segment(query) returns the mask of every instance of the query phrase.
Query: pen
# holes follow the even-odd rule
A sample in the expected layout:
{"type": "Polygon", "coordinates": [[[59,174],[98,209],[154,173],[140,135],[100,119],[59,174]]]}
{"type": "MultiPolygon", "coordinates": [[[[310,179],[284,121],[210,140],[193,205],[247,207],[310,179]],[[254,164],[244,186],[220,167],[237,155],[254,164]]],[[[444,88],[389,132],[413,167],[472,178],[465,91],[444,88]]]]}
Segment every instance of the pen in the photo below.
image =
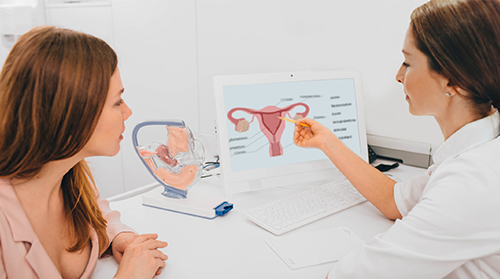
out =
{"type": "MultiPolygon", "coordinates": [[[[280,117],[278,116],[279,119],[287,121],[293,123],[297,122],[294,120],[282,117],[280,117]]],[[[310,128],[310,126],[304,123],[300,123],[300,125],[305,127],[310,128]]]]}

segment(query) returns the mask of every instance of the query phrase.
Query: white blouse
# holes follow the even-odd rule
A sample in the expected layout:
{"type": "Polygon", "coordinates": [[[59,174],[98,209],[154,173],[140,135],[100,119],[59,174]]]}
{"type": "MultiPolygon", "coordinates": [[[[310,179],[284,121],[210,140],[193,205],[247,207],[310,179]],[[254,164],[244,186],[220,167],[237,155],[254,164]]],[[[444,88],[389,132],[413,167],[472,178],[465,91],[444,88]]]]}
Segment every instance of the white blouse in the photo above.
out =
{"type": "Polygon", "coordinates": [[[452,135],[433,155],[434,164],[423,174],[403,183],[397,183],[394,188],[394,197],[398,208],[403,218],[397,220],[387,232],[375,236],[371,241],[342,258],[331,270],[328,278],[484,278],[500,278],[500,136],[500,116],[497,112],[492,115],[466,125],[452,135]]]}

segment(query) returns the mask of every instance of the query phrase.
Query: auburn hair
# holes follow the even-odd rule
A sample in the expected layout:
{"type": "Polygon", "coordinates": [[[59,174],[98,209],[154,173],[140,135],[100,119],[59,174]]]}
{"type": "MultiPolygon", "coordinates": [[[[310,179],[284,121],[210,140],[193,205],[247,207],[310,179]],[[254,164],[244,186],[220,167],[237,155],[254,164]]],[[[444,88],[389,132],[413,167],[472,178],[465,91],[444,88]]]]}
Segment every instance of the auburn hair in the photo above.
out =
{"type": "Polygon", "coordinates": [[[476,107],[476,112],[482,117],[487,116],[493,104],[498,110],[500,103],[500,0],[432,0],[413,10],[410,25],[412,29],[417,48],[427,56],[430,68],[450,80],[450,85],[459,87],[466,92],[465,97],[473,101],[476,107]]]}
{"type": "MultiPolygon", "coordinates": [[[[0,177],[31,178],[40,172],[43,166],[49,162],[71,157],[78,153],[88,142],[96,126],[106,99],[111,77],[117,67],[117,56],[110,46],[100,39],[81,32],[50,26],[42,26],[33,29],[21,36],[11,50],[0,74],[0,177]]],[[[100,252],[105,252],[109,241],[106,231],[106,223],[97,203],[97,191],[94,180],[86,161],[82,160],[73,167],[63,178],[61,186],[64,198],[64,206],[70,225],[70,235],[74,242],[67,250],[72,252],[83,249],[90,238],[90,226],[97,232],[100,252]]]]}

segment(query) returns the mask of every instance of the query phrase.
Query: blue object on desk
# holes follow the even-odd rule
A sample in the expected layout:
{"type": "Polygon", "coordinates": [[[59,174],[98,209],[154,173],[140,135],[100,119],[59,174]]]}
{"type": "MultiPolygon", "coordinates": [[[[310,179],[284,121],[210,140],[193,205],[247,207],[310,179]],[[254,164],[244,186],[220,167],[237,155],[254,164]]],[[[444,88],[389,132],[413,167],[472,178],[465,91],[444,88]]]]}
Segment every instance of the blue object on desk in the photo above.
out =
{"type": "Polygon", "coordinates": [[[215,209],[214,207],[217,216],[222,216],[226,214],[228,212],[233,209],[233,204],[226,202],[224,202],[218,206],[215,209]]]}

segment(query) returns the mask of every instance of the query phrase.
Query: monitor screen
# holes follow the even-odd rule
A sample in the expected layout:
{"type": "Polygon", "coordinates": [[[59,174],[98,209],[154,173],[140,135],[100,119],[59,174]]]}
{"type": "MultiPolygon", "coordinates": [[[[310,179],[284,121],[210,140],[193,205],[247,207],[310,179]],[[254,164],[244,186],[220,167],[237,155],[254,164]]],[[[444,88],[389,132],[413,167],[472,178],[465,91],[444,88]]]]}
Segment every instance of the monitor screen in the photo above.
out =
{"type": "Polygon", "coordinates": [[[293,141],[294,124],[278,118],[283,117],[293,120],[306,117],[316,120],[327,127],[352,150],[366,161],[367,157],[366,135],[359,81],[355,73],[349,72],[302,72],[298,73],[283,73],[214,77],[216,97],[218,130],[222,173],[222,177],[227,194],[266,187],[284,186],[288,184],[303,183],[340,175],[335,167],[320,150],[296,147],[293,141]]]}

